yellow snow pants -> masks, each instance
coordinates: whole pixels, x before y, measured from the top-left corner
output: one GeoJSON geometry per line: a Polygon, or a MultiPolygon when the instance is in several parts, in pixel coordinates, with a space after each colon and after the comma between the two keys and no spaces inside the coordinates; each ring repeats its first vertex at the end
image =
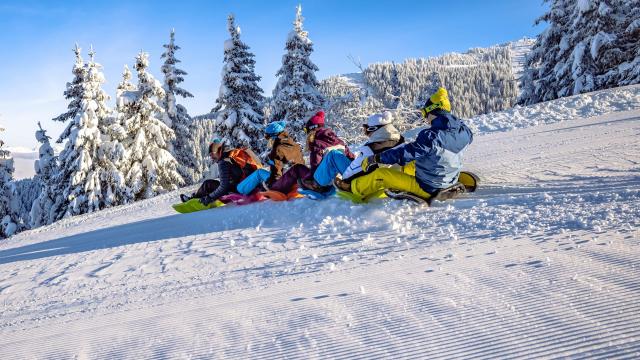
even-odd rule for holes
{"type": "Polygon", "coordinates": [[[352,180],[351,185],[351,189],[354,194],[362,198],[365,198],[372,194],[384,189],[390,189],[409,192],[426,199],[430,197],[430,194],[421,189],[415,177],[415,164],[412,162],[403,167],[402,170],[391,168],[379,168],[371,173],[352,180]]]}
{"type": "Polygon", "coordinates": [[[416,168],[415,167],[415,161],[413,161],[408,163],[401,168],[404,173],[409,175],[415,177],[416,168]]]}

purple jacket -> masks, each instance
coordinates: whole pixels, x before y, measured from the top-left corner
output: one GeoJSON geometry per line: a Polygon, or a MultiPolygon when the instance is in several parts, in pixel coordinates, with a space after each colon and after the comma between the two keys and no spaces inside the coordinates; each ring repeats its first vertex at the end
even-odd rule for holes
{"type": "Polygon", "coordinates": [[[350,151],[344,142],[336,135],[334,131],[329,128],[322,127],[316,130],[311,139],[308,145],[310,153],[310,167],[312,172],[315,172],[315,170],[320,163],[327,149],[332,148],[336,148],[343,149],[345,154],[349,159],[353,160],[355,157],[350,151]]]}

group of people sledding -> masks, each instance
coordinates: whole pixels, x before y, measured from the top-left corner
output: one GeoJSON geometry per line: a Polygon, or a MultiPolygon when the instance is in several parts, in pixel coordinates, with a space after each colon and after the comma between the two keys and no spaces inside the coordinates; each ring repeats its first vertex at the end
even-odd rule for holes
{"type": "Polygon", "coordinates": [[[472,141],[474,135],[464,122],[451,114],[451,107],[446,89],[440,88],[429,99],[421,111],[422,116],[430,126],[419,133],[415,141],[407,142],[392,123],[391,114],[386,113],[370,116],[362,128],[368,139],[362,148],[354,154],[331,128],[325,127],[324,112],[320,111],[307,120],[304,128],[309,156],[309,166],[305,164],[302,147],[290,137],[286,130],[286,121],[271,122],[265,129],[265,137],[269,140],[270,149],[265,166],[249,148],[234,149],[217,140],[210,144],[209,151],[212,160],[218,164],[219,178],[206,180],[193,195],[181,195],[182,202],[197,200],[206,208],[222,205],[224,199],[232,194],[238,194],[248,199],[259,200],[265,197],[280,200],[298,196],[298,190],[305,190],[319,194],[325,194],[336,190],[353,200],[365,201],[376,196],[389,196],[419,201],[426,201],[443,191],[465,191],[458,182],[462,165],[462,153],[472,141]]]}

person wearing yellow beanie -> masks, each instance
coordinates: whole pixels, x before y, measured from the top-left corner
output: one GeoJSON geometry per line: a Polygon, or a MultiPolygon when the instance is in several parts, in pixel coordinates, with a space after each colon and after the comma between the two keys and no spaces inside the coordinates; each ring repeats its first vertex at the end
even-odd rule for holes
{"type": "Polygon", "coordinates": [[[473,134],[467,125],[461,120],[451,114],[451,106],[447,91],[441,87],[434,93],[420,110],[423,116],[431,126],[421,131],[415,141],[406,143],[367,158],[362,163],[362,169],[370,174],[354,179],[348,186],[338,186],[342,191],[350,191],[357,197],[363,199],[382,190],[387,189],[414,194],[426,200],[440,190],[447,188],[457,183],[462,165],[462,155],[473,139],[473,134]],[[377,164],[398,164],[407,168],[415,168],[415,172],[405,172],[391,168],[378,168],[377,164]]]}
{"type": "Polygon", "coordinates": [[[451,106],[447,90],[441,87],[434,93],[430,96],[425,105],[422,109],[420,109],[423,118],[427,118],[428,114],[437,109],[441,109],[451,113],[451,106]]]}

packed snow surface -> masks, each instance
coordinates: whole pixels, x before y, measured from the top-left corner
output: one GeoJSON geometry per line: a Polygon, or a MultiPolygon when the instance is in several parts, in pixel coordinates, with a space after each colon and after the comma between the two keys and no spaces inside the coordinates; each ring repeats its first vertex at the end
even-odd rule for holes
{"type": "Polygon", "coordinates": [[[555,123],[561,121],[579,118],[585,118],[615,112],[635,110],[640,110],[640,85],[629,86],[572,96],[524,107],[519,106],[503,111],[475,116],[467,121],[473,127],[476,132],[487,132],[502,131],[539,125],[555,123]]]}
{"type": "Polygon", "coordinates": [[[0,243],[0,358],[422,358],[627,358],[640,356],[640,141],[640,110],[613,111],[585,119],[575,98],[563,106],[576,106],[573,118],[526,128],[478,135],[466,155],[466,169],[481,175],[481,189],[474,194],[429,208],[390,200],[360,206],[335,198],[316,202],[306,199],[278,203],[270,202],[222,208],[185,215],[175,214],[169,205],[177,200],[177,191],[130,205],[63,220],[53,225],[20,234],[0,243]]]}

